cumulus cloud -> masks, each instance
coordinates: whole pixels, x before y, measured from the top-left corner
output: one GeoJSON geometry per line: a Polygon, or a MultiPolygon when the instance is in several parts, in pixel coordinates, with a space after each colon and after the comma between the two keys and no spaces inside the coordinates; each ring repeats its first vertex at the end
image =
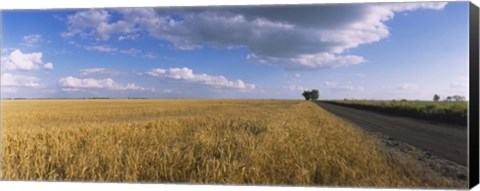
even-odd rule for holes
{"type": "Polygon", "coordinates": [[[294,6],[279,6],[275,7],[267,6],[257,7],[213,8],[194,9],[184,8],[157,9],[151,8],[139,8],[108,10],[91,10],[81,11],[68,17],[68,29],[64,34],[68,36],[75,36],[92,37],[98,40],[106,40],[115,34],[120,41],[130,37],[136,38],[137,32],[142,31],[154,38],[169,41],[176,49],[190,50],[207,46],[223,48],[234,48],[243,47],[250,51],[247,59],[254,62],[280,65],[288,69],[308,70],[340,67],[363,63],[367,60],[361,56],[349,54],[345,51],[363,45],[377,42],[388,37],[390,33],[386,23],[394,17],[396,13],[421,9],[440,10],[447,4],[443,2],[433,2],[429,3],[403,3],[349,4],[294,6]],[[112,14],[118,15],[114,20],[112,14]]]}
{"type": "Polygon", "coordinates": [[[1,61],[2,65],[2,69],[7,70],[37,70],[41,68],[42,65],[45,69],[53,69],[53,65],[52,63],[48,63],[44,65],[43,64],[42,57],[42,53],[40,52],[27,53],[23,53],[18,49],[16,49],[8,55],[4,56],[2,56],[1,61]]]}
{"type": "Polygon", "coordinates": [[[106,40],[110,38],[111,33],[117,32],[128,33],[133,32],[133,23],[124,21],[120,21],[112,23],[108,23],[111,17],[111,15],[108,11],[104,10],[90,9],[92,10],[80,11],[73,15],[68,16],[67,21],[69,26],[67,32],[63,32],[62,36],[66,37],[70,36],[79,35],[83,37],[93,37],[99,40],[106,40]]]}
{"type": "Polygon", "coordinates": [[[365,89],[361,86],[356,86],[351,83],[351,82],[342,83],[327,81],[324,84],[327,89],[329,89],[339,91],[362,91],[365,89]]]}
{"type": "Polygon", "coordinates": [[[436,3],[422,2],[418,2],[414,3],[400,3],[384,4],[383,6],[390,8],[393,11],[410,11],[415,10],[420,8],[424,9],[441,10],[445,7],[447,3],[445,2],[436,3]]]}
{"type": "Polygon", "coordinates": [[[31,47],[32,46],[34,46],[43,40],[42,36],[38,34],[34,34],[30,35],[27,35],[23,37],[24,44],[31,47]]]}
{"type": "Polygon", "coordinates": [[[147,90],[146,88],[135,85],[137,84],[131,83],[123,84],[115,82],[113,79],[109,78],[104,79],[84,78],[77,78],[70,76],[69,76],[65,78],[61,78],[59,81],[59,85],[62,87],[62,91],[78,91],[82,89],[97,89],[120,90],[147,90]]]}
{"type": "Polygon", "coordinates": [[[1,54],[6,54],[15,50],[17,49],[15,48],[9,48],[1,47],[1,54]]]}
{"type": "Polygon", "coordinates": [[[194,74],[192,69],[184,67],[182,68],[175,68],[163,69],[159,68],[153,69],[146,73],[151,76],[180,81],[194,83],[207,85],[219,88],[227,88],[242,89],[251,90],[255,89],[255,84],[245,84],[242,80],[238,80],[232,81],[223,76],[212,76],[205,74],[194,74]]]}
{"type": "Polygon", "coordinates": [[[52,70],[53,68],[53,64],[51,63],[46,63],[48,64],[44,64],[43,67],[48,70],[52,70]]]}
{"type": "Polygon", "coordinates": [[[2,89],[5,87],[29,87],[36,88],[40,87],[39,79],[35,77],[20,75],[16,75],[9,73],[3,73],[5,74],[1,74],[1,83],[2,89]]]}
{"type": "Polygon", "coordinates": [[[255,54],[251,54],[247,55],[247,60],[252,60],[256,61],[260,63],[273,63],[284,66],[286,69],[295,70],[316,69],[323,68],[321,69],[329,68],[333,68],[352,65],[359,64],[366,62],[366,61],[363,57],[351,55],[343,56],[337,56],[334,54],[326,53],[317,54],[313,55],[312,54],[304,55],[300,55],[295,58],[286,58],[270,57],[266,57],[256,56],[255,54]]]}

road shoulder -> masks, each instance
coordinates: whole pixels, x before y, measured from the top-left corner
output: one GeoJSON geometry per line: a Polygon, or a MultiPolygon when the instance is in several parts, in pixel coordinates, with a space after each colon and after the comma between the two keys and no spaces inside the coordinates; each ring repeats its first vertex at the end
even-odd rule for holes
{"type": "Polygon", "coordinates": [[[353,124],[351,125],[355,127],[361,129],[364,133],[377,139],[381,142],[384,147],[389,154],[394,156],[399,157],[407,161],[417,161],[419,165],[423,166],[433,171],[435,173],[431,176],[441,176],[450,180],[457,182],[462,185],[468,186],[468,168],[464,166],[450,161],[442,158],[432,153],[427,150],[417,148],[408,144],[397,140],[390,136],[377,132],[373,132],[365,130],[353,124]]]}

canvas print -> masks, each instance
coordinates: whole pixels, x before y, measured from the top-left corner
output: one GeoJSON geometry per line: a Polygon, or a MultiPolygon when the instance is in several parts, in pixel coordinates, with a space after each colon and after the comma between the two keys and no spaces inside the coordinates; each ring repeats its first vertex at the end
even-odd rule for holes
{"type": "Polygon", "coordinates": [[[1,10],[1,180],[87,182],[107,182],[334,187],[431,188],[467,188],[468,175],[467,160],[467,106],[469,98],[468,37],[468,2],[412,2],[406,3],[317,4],[301,5],[106,8],[31,10],[1,10]]]}

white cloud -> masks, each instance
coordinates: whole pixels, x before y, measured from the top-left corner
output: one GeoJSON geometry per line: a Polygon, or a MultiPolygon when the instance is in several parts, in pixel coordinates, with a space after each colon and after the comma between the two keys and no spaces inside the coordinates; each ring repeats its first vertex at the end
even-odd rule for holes
{"type": "Polygon", "coordinates": [[[307,89],[301,86],[293,85],[289,85],[285,87],[287,88],[287,89],[291,91],[303,91],[307,89]]]}
{"type": "Polygon", "coordinates": [[[448,94],[442,87],[442,85],[438,86],[433,86],[423,87],[417,83],[407,82],[402,83],[394,84],[381,85],[379,91],[373,96],[378,96],[378,98],[383,99],[398,99],[421,100],[432,100],[434,94],[437,94],[441,96],[448,94]]]}
{"type": "Polygon", "coordinates": [[[140,37],[140,35],[138,34],[129,34],[125,35],[122,35],[118,37],[118,40],[122,41],[123,40],[134,40],[140,37]]]}
{"type": "Polygon", "coordinates": [[[137,56],[141,54],[143,52],[139,49],[131,48],[127,50],[121,50],[118,52],[132,56],[137,56]]]}
{"type": "Polygon", "coordinates": [[[361,86],[356,86],[351,83],[351,82],[342,83],[327,81],[324,84],[324,86],[328,89],[339,91],[362,91],[365,89],[361,86]]]}
{"type": "Polygon", "coordinates": [[[464,89],[468,88],[467,84],[461,83],[450,83],[450,88],[455,89],[464,89]]]}
{"type": "Polygon", "coordinates": [[[468,77],[464,76],[459,76],[461,77],[457,77],[456,80],[452,81],[449,85],[451,89],[460,90],[468,90],[469,82],[469,81],[468,77]]]}
{"type": "Polygon", "coordinates": [[[88,68],[90,69],[86,69],[80,70],[80,75],[84,76],[86,75],[90,75],[103,74],[108,73],[107,69],[103,68],[88,68]]]}
{"type": "Polygon", "coordinates": [[[105,40],[110,39],[111,33],[115,33],[119,32],[124,33],[129,33],[134,32],[133,24],[125,21],[119,21],[112,23],[108,23],[111,17],[107,10],[89,9],[91,10],[81,11],[76,13],[76,14],[68,16],[67,21],[69,26],[67,31],[62,33],[62,36],[67,37],[77,35],[84,37],[93,37],[98,40],[105,40]]]}
{"type": "Polygon", "coordinates": [[[31,34],[33,35],[28,35],[23,37],[24,44],[31,47],[32,46],[34,46],[43,40],[42,36],[38,34],[31,34]]]}
{"type": "Polygon", "coordinates": [[[104,68],[87,68],[79,71],[79,74],[82,76],[96,76],[94,77],[103,76],[117,76],[125,73],[121,72],[123,71],[114,70],[116,69],[104,68]]]}
{"type": "MultiPolygon", "coordinates": [[[[80,44],[73,41],[69,41],[68,43],[79,48],[82,48],[89,51],[96,51],[101,52],[114,54],[116,53],[120,53],[125,54],[131,56],[139,56],[141,55],[143,51],[139,49],[132,48],[128,49],[121,49],[114,47],[110,45],[103,44],[85,45],[80,44]]],[[[144,55],[144,57],[151,58],[155,58],[155,55],[152,53],[148,53],[144,55]]]]}
{"type": "Polygon", "coordinates": [[[418,89],[419,85],[414,83],[400,83],[402,84],[392,85],[381,85],[380,87],[383,89],[389,90],[391,92],[398,92],[410,90],[414,90],[418,89]]]}
{"type": "Polygon", "coordinates": [[[17,49],[18,48],[9,48],[1,47],[1,54],[6,54],[13,51],[17,49]]]}
{"type": "Polygon", "coordinates": [[[155,59],[156,57],[156,55],[154,53],[150,52],[149,52],[145,54],[144,57],[150,59],[155,59]]]}
{"type": "Polygon", "coordinates": [[[366,59],[361,56],[345,54],[346,50],[363,45],[377,42],[388,37],[390,33],[387,24],[397,13],[421,9],[442,10],[447,3],[443,2],[433,2],[431,3],[388,3],[323,5],[278,7],[264,6],[253,9],[251,7],[195,9],[183,8],[177,8],[157,10],[153,8],[138,8],[110,10],[93,10],[81,11],[69,16],[67,36],[79,35],[107,41],[113,35],[118,35],[119,40],[128,39],[129,34],[133,39],[137,31],[143,31],[155,38],[168,41],[178,49],[189,50],[207,46],[223,48],[233,48],[244,47],[250,51],[248,59],[255,62],[280,65],[288,69],[300,69],[305,70],[331,68],[364,63],[366,59]],[[110,13],[114,11],[119,14],[119,18],[112,21],[110,13]]]}
{"type": "Polygon", "coordinates": [[[110,53],[111,52],[115,52],[119,49],[110,46],[108,45],[90,45],[88,46],[84,46],[84,47],[86,50],[95,51],[110,53]]]}
{"type": "Polygon", "coordinates": [[[160,92],[165,93],[171,93],[174,91],[170,89],[165,89],[160,92]]]}
{"type": "Polygon", "coordinates": [[[29,87],[36,88],[40,87],[39,79],[35,77],[20,75],[16,75],[8,73],[3,73],[5,74],[1,74],[1,83],[2,89],[5,87],[29,87]]]}
{"type": "Polygon", "coordinates": [[[437,3],[421,2],[416,2],[412,3],[397,3],[385,4],[382,6],[388,7],[392,10],[396,12],[406,11],[410,11],[415,10],[420,8],[423,9],[442,10],[446,5],[448,3],[444,2],[437,3]]]}
{"type": "MultiPolygon", "coordinates": [[[[420,89],[418,84],[405,82],[406,83],[387,85],[381,85],[382,90],[380,91],[386,95],[387,95],[388,99],[401,99],[406,98],[411,99],[415,99],[419,98],[424,99],[432,99],[429,97],[434,95],[429,93],[424,89],[420,89]]],[[[439,92],[434,92],[434,93],[438,93],[439,92]]]]}
{"type": "Polygon", "coordinates": [[[401,90],[417,90],[419,86],[418,84],[410,83],[403,83],[397,87],[401,90]]]}
{"type": "Polygon", "coordinates": [[[157,69],[153,69],[150,71],[146,73],[148,74],[155,77],[162,77],[166,74],[167,70],[166,69],[156,68],[157,69]]]}
{"type": "Polygon", "coordinates": [[[46,63],[48,64],[44,64],[43,67],[48,70],[52,70],[53,68],[53,64],[51,63],[46,63]]]}
{"type": "Polygon", "coordinates": [[[459,76],[457,77],[451,80],[451,81],[448,85],[448,87],[442,90],[438,91],[441,94],[439,95],[444,95],[445,97],[448,95],[458,95],[465,96],[467,99],[468,101],[469,97],[469,80],[468,76],[459,76]]]}
{"type": "MultiPolygon", "coordinates": [[[[40,52],[27,53],[23,53],[18,49],[16,49],[8,55],[4,56],[3,55],[1,59],[2,67],[5,70],[38,70],[43,64],[42,57],[42,53],[40,52]]],[[[52,63],[47,63],[45,69],[49,69],[54,67],[52,63]]]]}
{"type": "Polygon", "coordinates": [[[339,67],[360,64],[367,61],[362,57],[353,55],[339,56],[334,55],[336,54],[324,53],[320,54],[316,54],[300,55],[294,58],[263,57],[257,56],[253,54],[247,55],[247,59],[255,61],[261,63],[275,63],[283,66],[288,69],[293,70],[318,69],[334,68],[339,67]]]}
{"type": "Polygon", "coordinates": [[[61,88],[61,91],[66,92],[77,92],[83,90],[79,88],[61,88]]]}
{"type": "Polygon", "coordinates": [[[146,73],[151,76],[181,81],[187,82],[207,85],[219,88],[229,88],[242,89],[251,90],[255,89],[255,84],[245,84],[242,80],[238,80],[232,81],[223,76],[212,76],[205,74],[194,74],[192,70],[188,68],[185,67],[181,68],[177,68],[163,69],[159,68],[153,69],[146,73]]]}
{"type": "Polygon", "coordinates": [[[62,88],[62,91],[78,91],[82,89],[99,89],[120,90],[147,90],[147,89],[136,85],[133,83],[121,84],[116,82],[110,78],[103,79],[85,78],[83,79],[70,76],[68,77],[59,79],[59,84],[62,88]]]}

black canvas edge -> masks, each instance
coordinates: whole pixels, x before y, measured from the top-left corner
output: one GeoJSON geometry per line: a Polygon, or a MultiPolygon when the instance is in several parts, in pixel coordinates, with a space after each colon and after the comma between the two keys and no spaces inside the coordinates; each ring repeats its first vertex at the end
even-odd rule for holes
{"type": "Polygon", "coordinates": [[[469,120],[468,122],[469,126],[468,130],[469,150],[468,169],[469,167],[469,187],[470,189],[474,187],[479,184],[479,63],[480,65],[479,56],[479,8],[474,4],[470,1],[469,10],[469,79],[469,92],[470,96],[469,101],[469,120]]]}

